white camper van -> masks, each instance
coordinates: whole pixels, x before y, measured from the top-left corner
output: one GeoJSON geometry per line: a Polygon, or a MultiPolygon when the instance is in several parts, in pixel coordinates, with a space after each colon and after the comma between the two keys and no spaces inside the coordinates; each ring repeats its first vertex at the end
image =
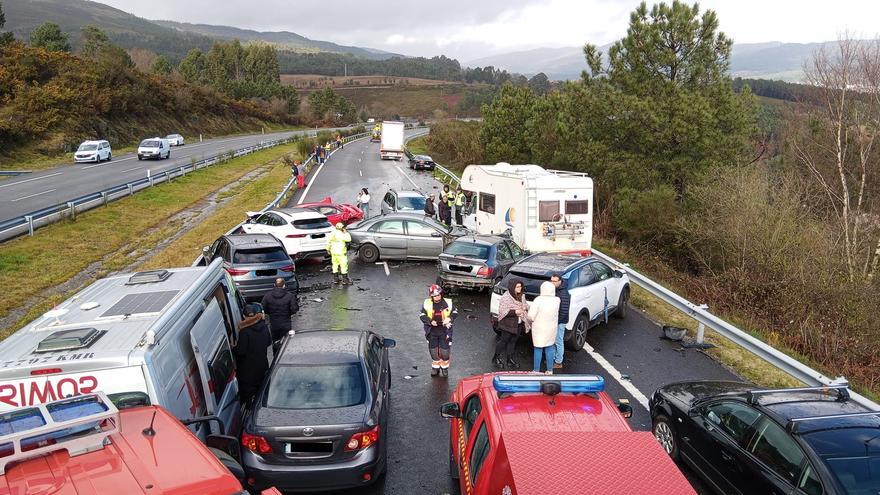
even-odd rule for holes
{"type": "Polygon", "coordinates": [[[505,162],[494,165],[471,165],[465,168],[461,180],[461,187],[471,199],[468,213],[464,219],[465,226],[481,234],[499,235],[509,231],[513,240],[525,249],[535,252],[576,252],[587,255],[591,250],[593,202],[593,183],[590,177],[582,173],[548,170],[536,165],[512,165],[505,162]]]}
{"type": "MultiPolygon", "coordinates": [[[[100,391],[106,394],[119,406],[146,404],[162,405],[179,419],[215,414],[222,420],[226,431],[213,433],[235,432],[239,425],[238,389],[234,372],[235,366],[230,347],[236,336],[242,304],[237,290],[218,259],[209,266],[140,272],[111,277],[97,281],[57,307],[0,342],[0,412],[80,394],[100,391]]],[[[209,433],[193,425],[193,430],[202,437],[209,433]]]]}

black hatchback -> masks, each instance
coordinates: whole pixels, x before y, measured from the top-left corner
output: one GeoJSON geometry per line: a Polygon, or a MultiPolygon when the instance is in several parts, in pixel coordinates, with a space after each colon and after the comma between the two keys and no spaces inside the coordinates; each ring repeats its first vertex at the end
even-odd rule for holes
{"type": "Polygon", "coordinates": [[[664,385],[653,394],[649,402],[654,435],[671,457],[684,461],[717,491],[724,494],[799,494],[803,495],[880,494],[880,411],[871,411],[852,400],[845,385],[831,387],[760,390],[746,383],[719,381],[689,381],[664,385]]]}
{"type": "Polygon", "coordinates": [[[303,331],[289,337],[281,347],[252,410],[246,415],[241,439],[243,463],[251,490],[260,490],[273,486],[286,493],[343,489],[371,484],[385,473],[387,462],[387,431],[390,383],[390,368],[387,349],[394,347],[395,342],[368,331],[303,331]]]}

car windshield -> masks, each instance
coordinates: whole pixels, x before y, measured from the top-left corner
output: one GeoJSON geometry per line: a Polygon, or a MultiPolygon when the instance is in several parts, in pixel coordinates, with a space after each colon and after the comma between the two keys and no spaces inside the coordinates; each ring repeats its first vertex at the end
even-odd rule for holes
{"type": "Polygon", "coordinates": [[[157,140],[146,140],[141,142],[140,146],[142,147],[149,148],[159,147],[159,141],[157,140]]]}
{"type": "Polygon", "coordinates": [[[470,258],[482,259],[484,260],[488,258],[489,252],[489,246],[481,244],[477,244],[471,241],[466,241],[458,240],[449,245],[443,253],[446,254],[470,258]]]}
{"type": "Polygon", "coordinates": [[[282,261],[291,261],[284,249],[278,247],[261,248],[241,249],[236,251],[233,256],[233,264],[255,264],[270,263],[282,261]]]}
{"type": "Polygon", "coordinates": [[[298,229],[305,230],[312,230],[326,228],[331,227],[329,221],[325,218],[315,218],[311,219],[293,220],[292,225],[298,229]]]}
{"type": "Polygon", "coordinates": [[[849,494],[855,494],[880,493],[880,434],[875,426],[874,428],[853,428],[824,430],[804,435],[805,439],[812,447],[849,494]]]}
{"type": "Polygon", "coordinates": [[[410,210],[424,210],[424,207],[427,200],[423,197],[420,196],[416,197],[398,197],[397,201],[398,209],[403,211],[410,210]]]}
{"type": "Polygon", "coordinates": [[[267,387],[265,406],[272,408],[297,409],[313,409],[346,407],[360,404],[365,401],[365,386],[360,363],[353,362],[333,365],[288,365],[280,366],[273,375],[267,387]]]}
{"type": "Polygon", "coordinates": [[[96,144],[82,144],[78,149],[78,151],[94,151],[98,148],[96,144]]]}

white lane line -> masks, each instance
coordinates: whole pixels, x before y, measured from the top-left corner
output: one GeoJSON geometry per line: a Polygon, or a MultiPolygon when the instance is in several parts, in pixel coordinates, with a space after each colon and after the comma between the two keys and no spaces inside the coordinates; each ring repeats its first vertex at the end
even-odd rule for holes
{"type": "Polygon", "coordinates": [[[18,198],[17,199],[11,200],[11,202],[15,202],[26,199],[53,192],[57,190],[55,189],[51,189],[46,191],[45,191],[18,198]]]}
{"type": "Polygon", "coordinates": [[[39,180],[55,176],[60,175],[64,172],[58,172],[56,173],[47,175],[23,180],[8,184],[0,185],[0,188],[8,187],[17,185],[23,183],[39,180]]]}
{"type": "MultiPolygon", "coordinates": [[[[99,162],[88,166],[82,167],[82,170],[85,170],[90,169],[96,167],[102,166],[112,163],[110,162],[105,163],[103,162],[99,162]]],[[[122,160],[117,160],[120,161],[122,160]]]]}
{"type": "Polygon", "coordinates": [[[400,166],[396,166],[397,170],[414,186],[416,190],[421,191],[421,189],[409,176],[400,166]]]}
{"type": "Polygon", "coordinates": [[[300,199],[297,203],[297,205],[302,204],[305,200],[309,191],[316,181],[318,175],[323,168],[323,167],[327,162],[326,159],[318,168],[315,172],[313,176],[307,181],[309,182],[300,199]]]}
{"type": "Polygon", "coordinates": [[[384,266],[384,270],[386,274],[386,276],[390,276],[390,273],[388,265],[386,261],[382,261],[384,262],[376,262],[375,264],[384,266]]]}
{"type": "Polygon", "coordinates": [[[362,170],[359,170],[359,173],[360,177],[364,177],[363,176],[362,170]]]}
{"type": "Polygon", "coordinates": [[[123,170],[122,173],[126,173],[131,171],[140,169],[144,166],[139,166],[137,167],[132,168],[125,170],[123,170]]]}
{"type": "Polygon", "coordinates": [[[636,400],[647,410],[648,408],[648,398],[633,385],[631,381],[623,379],[621,373],[599,353],[594,350],[587,342],[582,348],[610,375],[636,400]]]}

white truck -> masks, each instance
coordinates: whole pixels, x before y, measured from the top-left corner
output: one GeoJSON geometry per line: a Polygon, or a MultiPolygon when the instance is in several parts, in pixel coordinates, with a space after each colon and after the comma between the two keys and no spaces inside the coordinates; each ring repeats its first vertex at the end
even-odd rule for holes
{"type": "Polygon", "coordinates": [[[388,159],[401,160],[404,156],[404,133],[405,123],[397,121],[383,121],[381,128],[380,155],[381,159],[388,159]]]}
{"type": "Polygon", "coordinates": [[[593,181],[587,174],[575,172],[548,170],[536,165],[512,165],[505,162],[494,165],[471,165],[465,168],[461,178],[461,186],[470,200],[464,220],[464,226],[480,234],[509,234],[514,241],[524,249],[534,252],[567,252],[589,255],[591,251],[593,200],[593,181]]]}

